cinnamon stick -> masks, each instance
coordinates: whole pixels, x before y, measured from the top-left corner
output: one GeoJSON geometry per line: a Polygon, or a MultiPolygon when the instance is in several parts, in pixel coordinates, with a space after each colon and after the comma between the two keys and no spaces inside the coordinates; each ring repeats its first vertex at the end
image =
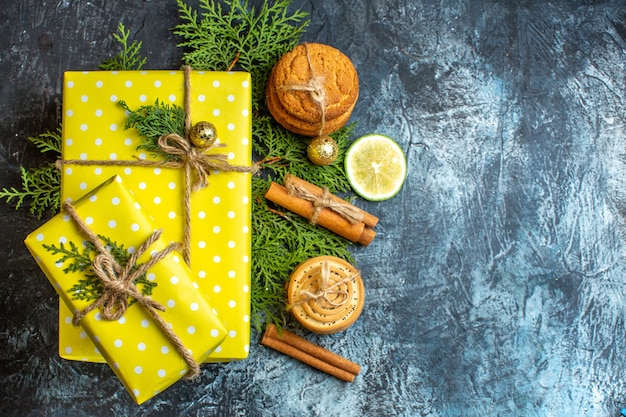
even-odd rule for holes
{"type": "MultiPolygon", "coordinates": [[[[351,223],[340,215],[328,209],[322,209],[317,218],[317,224],[351,241],[367,246],[375,236],[376,232],[366,227],[365,223],[361,222],[354,224],[351,223]]],[[[315,210],[311,202],[292,196],[285,187],[274,182],[273,181],[265,195],[265,198],[305,218],[310,219],[313,215],[315,210]]]]}
{"type": "Polygon", "coordinates": [[[280,335],[274,324],[270,324],[266,330],[266,334],[270,337],[277,339],[300,350],[317,357],[332,365],[351,373],[355,375],[359,374],[361,369],[359,365],[343,357],[310,342],[284,329],[283,328],[280,335]]]}
{"type": "Polygon", "coordinates": [[[356,376],[360,371],[360,366],[334,353],[327,350],[283,329],[282,336],[279,335],[274,325],[270,324],[267,328],[262,340],[262,344],[296,359],[306,364],[344,381],[349,382],[353,382],[356,376]]]}
{"type": "MultiPolygon", "coordinates": [[[[323,189],[316,185],[302,179],[291,174],[287,174],[285,177],[284,182],[285,185],[290,182],[301,186],[307,189],[319,197],[323,194],[323,189]]],[[[363,216],[363,221],[367,227],[373,228],[378,224],[379,218],[374,215],[354,206],[363,216]]],[[[340,204],[351,204],[346,201],[335,195],[331,195],[331,198],[336,202],[340,204]]]]}

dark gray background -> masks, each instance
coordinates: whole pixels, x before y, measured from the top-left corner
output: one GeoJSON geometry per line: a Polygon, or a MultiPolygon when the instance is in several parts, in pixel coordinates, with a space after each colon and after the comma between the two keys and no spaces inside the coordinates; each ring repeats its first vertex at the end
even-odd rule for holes
{"type": "MultiPolygon", "coordinates": [[[[495,1],[312,0],[293,3],[310,12],[312,21],[304,39],[332,44],[351,57],[360,74],[361,95],[353,115],[357,135],[379,131],[395,138],[407,153],[409,172],[402,194],[384,203],[357,203],[381,218],[377,237],[368,248],[353,248],[366,284],[367,298],[363,316],[344,334],[308,338],[362,364],[362,373],[353,384],[345,384],[258,345],[258,336],[254,334],[249,359],[243,362],[204,366],[200,381],[180,383],[138,408],[106,365],[67,362],[57,357],[57,297],[25,249],[21,240],[41,223],[25,210],[0,203],[2,247],[0,263],[0,415],[62,416],[103,415],[207,416],[617,416],[626,403],[625,276],[625,194],[626,4],[622,1],[495,1]]],[[[149,69],[172,69],[180,66],[179,39],[168,30],[179,22],[174,0],[139,1],[3,0],[0,9],[0,187],[20,185],[18,166],[38,166],[45,160],[25,138],[56,127],[60,121],[62,76],[65,70],[97,69],[98,63],[117,52],[110,36],[121,20],[144,45],[149,69]]]]}

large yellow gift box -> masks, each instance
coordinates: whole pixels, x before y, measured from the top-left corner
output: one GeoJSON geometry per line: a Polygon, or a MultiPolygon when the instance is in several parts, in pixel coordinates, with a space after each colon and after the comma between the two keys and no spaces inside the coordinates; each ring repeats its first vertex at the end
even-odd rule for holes
{"type": "MultiPolygon", "coordinates": [[[[147,310],[136,301],[129,305],[122,317],[116,320],[104,320],[101,309],[94,309],[82,318],[80,331],[84,337],[92,341],[137,403],[141,403],[167,388],[186,374],[188,367],[172,341],[147,310]]],[[[174,250],[146,270],[144,281],[155,286],[145,294],[165,308],[160,315],[197,362],[201,362],[221,343],[227,333],[205,296],[195,288],[192,274],[179,253],[174,250]]],[[[24,242],[70,311],[81,311],[94,302],[102,290],[96,284],[101,279],[94,275],[94,267],[83,258],[94,260],[97,251],[88,247],[86,235],[66,212],[61,212],[28,236],[24,242]],[[79,294],[96,294],[86,300],[79,294]],[[74,267],[81,264],[90,266],[74,267]],[[91,276],[92,282],[85,279],[91,276]]],[[[138,250],[156,229],[153,221],[122,182],[122,178],[116,175],[71,205],[83,222],[109,246],[108,251],[114,254],[112,246],[131,254],[138,250]]],[[[150,257],[166,248],[171,243],[161,237],[139,256],[136,265],[144,264],[150,257]]]]}
{"type": "MultiPolygon", "coordinates": [[[[63,96],[63,136],[62,156],[64,160],[83,160],[92,163],[86,166],[65,164],[62,169],[62,200],[75,200],[111,175],[120,175],[129,189],[134,191],[139,202],[154,218],[156,226],[163,228],[165,240],[182,242],[184,219],[184,169],[178,168],[101,165],[99,161],[134,161],[138,159],[153,160],[154,156],[136,149],[142,142],[137,129],[124,129],[128,117],[119,102],[123,100],[131,111],[158,102],[184,108],[185,76],[183,71],[117,71],[65,72],[63,96]]],[[[225,341],[207,357],[207,363],[247,358],[250,340],[250,234],[251,210],[250,193],[251,174],[236,172],[210,172],[208,186],[191,194],[191,224],[190,267],[194,283],[208,298],[228,332],[225,341]]],[[[251,82],[249,72],[203,72],[191,71],[189,77],[190,122],[208,121],[215,125],[219,143],[226,146],[208,149],[207,153],[224,153],[230,165],[251,166],[251,82]]],[[[70,313],[61,303],[59,321],[59,353],[66,359],[98,362],[104,359],[70,322],[70,313]]]]}

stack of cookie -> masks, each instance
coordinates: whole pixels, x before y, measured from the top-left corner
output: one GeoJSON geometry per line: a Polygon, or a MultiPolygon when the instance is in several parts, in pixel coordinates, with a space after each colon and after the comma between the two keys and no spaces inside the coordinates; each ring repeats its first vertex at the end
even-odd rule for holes
{"type": "Polygon", "coordinates": [[[268,81],[266,96],[269,111],[279,124],[288,130],[301,135],[311,137],[327,135],[342,127],[348,122],[358,97],[359,91],[358,75],[354,66],[348,57],[335,48],[328,45],[316,43],[308,43],[299,45],[280,59],[274,67],[268,81]]]}

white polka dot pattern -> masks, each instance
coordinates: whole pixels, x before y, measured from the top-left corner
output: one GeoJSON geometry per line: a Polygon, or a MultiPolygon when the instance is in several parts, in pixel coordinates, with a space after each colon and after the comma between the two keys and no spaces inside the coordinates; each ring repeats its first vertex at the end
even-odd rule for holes
{"type": "MultiPolygon", "coordinates": [[[[207,362],[246,358],[250,339],[250,325],[246,318],[250,313],[250,295],[240,290],[250,282],[250,264],[241,261],[250,257],[250,205],[241,201],[248,201],[250,193],[250,174],[232,173],[210,173],[210,186],[193,194],[191,204],[192,216],[191,270],[201,291],[212,295],[210,301],[229,331],[234,331],[235,337],[227,338],[219,349],[209,355],[207,362]],[[220,297],[214,296],[211,289],[219,283],[221,289],[220,297]],[[229,300],[237,300],[235,308],[229,306],[229,300]]],[[[183,73],[179,71],[160,71],[128,72],[66,72],[63,98],[64,132],[64,159],[114,160],[152,159],[150,154],[143,155],[135,149],[142,142],[135,130],[124,130],[125,114],[117,101],[124,100],[132,110],[158,101],[183,105],[183,73]]],[[[210,151],[227,154],[231,164],[249,165],[251,158],[251,95],[249,74],[240,72],[191,72],[191,89],[192,123],[207,119],[217,127],[219,142],[228,146],[210,151]]],[[[180,202],[183,194],[182,171],[174,169],[160,168],[95,166],[80,166],[72,165],[63,172],[63,199],[77,199],[112,175],[121,175],[129,189],[136,193],[137,200],[163,232],[164,240],[181,241],[183,214],[180,202]]],[[[79,338],[77,329],[70,325],[62,325],[59,330],[60,346],[71,346],[73,353],[60,352],[63,358],[98,362],[103,360],[88,342],[79,338]]],[[[133,228],[133,224],[123,225],[118,218],[113,230],[125,233],[133,228]]],[[[60,320],[70,312],[60,305],[60,320]]]]}
{"type": "MultiPolygon", "coordinates": [[[[66,221],[64,214],[58,214],[26,238],[26,244],[44,272],[59,293],[64,306],[60,318],[60,326],[74,329],[77,337],[60,341],[60,353],[79,360],[108,357],[111,367],[139,404],[175,382],[187,368],[174,348],[146,310],[137,303],[129,307],[123,317],[115,321],[105,321],[98,309],[86,315],[78,328],[73,327],[71,311],[84,309],[90,302],[82,300],[74,300],[68,291],[84,275],[79,272],[64,272],[70,261],[58,262],[59,257],[44,249],[43,245],[73,243],[79,247],[83,244],[84,238],[72,221],[66,221]],[[168,347],[164,353],[162,346],[168,347]]],[[[204,294],[194,288],[194,282],[197,278],[183,262],[176,262],[176,253],[171,253],[148,270],[147,277],[158,285],[152,291],[151,298],[166,307],[166,311],[159,314],[168,322],[187,348],[193,351],[197,361],[204,361],[208,353],[217,347],[219,343],[228,333],[204,294]]],[[[103,235],[127,247],[137,248],[152,234],[156,227],[147,214],[136,207],[133,194],[122,183],[121,177],[115,176],[73,204],[82,219],[92,218],[90,227],[95,233],[103,235]]],[[[150,250],[160,251],[166,247],[167,241],[162,238],[151,246],[150,250]]],[[[150,255],[145,252],[139,259],[139,263],[144,263],[150,255]]]]}

